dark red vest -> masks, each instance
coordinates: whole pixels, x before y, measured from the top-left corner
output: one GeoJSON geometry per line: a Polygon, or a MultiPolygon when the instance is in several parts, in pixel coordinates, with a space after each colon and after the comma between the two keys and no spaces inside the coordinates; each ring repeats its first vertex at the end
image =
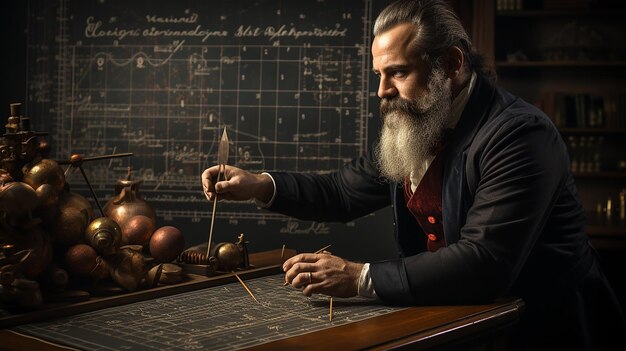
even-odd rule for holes
{"type": "Polygon", "coordinates": [[[432,252],[446,245],[444,235],[442,219],[442,175],[443,167],[442,152],[438,152],[420,183],[414,192],[411,191],[411,186],[409,177],[405,180],[404,191],[408,209],[413,215],[423,230],[427,237],[427,249],[432,252]]]}

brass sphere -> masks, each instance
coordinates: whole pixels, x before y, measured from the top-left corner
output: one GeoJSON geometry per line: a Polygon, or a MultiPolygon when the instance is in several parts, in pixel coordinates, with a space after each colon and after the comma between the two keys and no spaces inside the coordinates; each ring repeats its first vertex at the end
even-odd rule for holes
{"type": "MultiPolygon", "coordinates": [[[[51,222],[50,229],[50,233],[56,242],[64,246],[68,246],[78,243],[83,236],[87,227],[93,219],[94,215],[93,209],[88,200],[79,194],[68,191],[63,191],[59,197],[58,205],[58,213],[51,222]]],[[[38,190],[46,187],[46,185],[42,185],[38,190]]],[[[51,211],[51,209],[46,210],[51,211]]]]}
{"type": "Polygon", "coordinates": [[[10,182],[0,186],[0,212],[6,213],[9,218],[26,216],[38,206],[39,202],[36,191],[29,185],[22,182],[10,182]]]}
{"type": "Polygon", "coordinates": [[[172,226],[165,226],[158,229],[153,233],[149,243],[150,255],[160,262],[170,262],[176,258],[184,249],[185,243],[184,237],[180,230],[172,226]]]}
{"type": "Polygon", "coordinates": [[[92,246],[99,254],[108,255],[117,252],[121,242],[121,228],[116,222],[106,217],[101,217],[92,221],[88,226],[85,233],[85,238],[88,244],[92,246]]]}
{"type": "Polygon", "coordinates": [[[217,260],[217,269],[221,271],[231,271],[237,268],[241,265],[242,260],[242,256],[238,246],[232,243],[219,243],[215,248],[214,256],[217,260]]]}
{"type": "Polygon", "coordinates": [[[52,184],[43,184],[35,190],[40,205],[48,208],[56,206],[59,204],[59,194],[52,184]]]}
{"type": "Polygon", "coordinates": [[[52,185],[56,193],[59,194],[65,186],[65,177],[63,169],[58,164],[56,161],[49,159],[42,159],[42,160],[29,169],[24,174],[24,182],[31,186],[35,190],[44,184],[48,184],[52,185]]]}

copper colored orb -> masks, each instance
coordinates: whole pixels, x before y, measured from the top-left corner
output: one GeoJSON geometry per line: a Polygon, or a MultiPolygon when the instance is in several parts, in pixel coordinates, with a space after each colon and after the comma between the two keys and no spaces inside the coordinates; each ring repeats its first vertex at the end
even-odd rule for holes
{"type": "Polygon", "coordinates": [[[61,192],[65,185],[65,177],[63,169],[58,164],[56,161],[49,159],[42,159],[42,160],[24,173],[24,182],[30,185],[35,190],[44,184],[48,184],[52,185],[57,194],[61,192]]]}
{"type": "Polygon", "coordinates": [[[86,211],[88,216],[88,220],[91,221],[95,217],[93,208],[90,202],[83,196],[79,194],[74,192],[67,191],[60,194],[59,200],[59,204],[61,208],[70,207],[75,208],[81,211],[86,211]]]}
{"type": "Polygon", "coordinates": [[[99,255],[96,259],[96,267],[91,271],[89,275],[97,279],[105,279],[110,277],[110,270],[111,270],[110,266],[107,261],[106,261],[100,256],[99,255]]]}
{"type": "Polygon", "coordinates": [[[136,215],[123,222],[125,223],[121,226],[122,232],[122,245],[140,245],[145,246],[149,244],[151,236],[155,230],[155,222],[150,218],[143,215],[136,215]]]}
{"type": "Polygon", "coordinates": [[[14,216],[20,217],[21,216],[26,215],[37,207],[39,202],[37,194],[33,188],[27,184],[22,182],[11,182],[0,186],[0,212],[6,213],[6,215],[10,218],[14,216]]]}
{"type": "MultiPolygon", "coordinates": [[[[83,236],[87,227],[94,217],[93,209],[88,200],[79,194],[67,191],[63,191],[59,197],[58,205],[58,214],[54,214],[54,218],[51,220],[50,233],[56,242],[66,247],[78,243],[83,236]]],[[[46,208],[46,212],[51,212],[52,208],[46,208]]],[[[47,185],[42,185],[38,190],[45,188],[47,185]]]]}
{"type": "Polygon", "coordinates": [[[72,164],[74,166],[78,166],[82,165],[84,159],[82,155],[78,154],[72,154],[70,158],[70,164],[72,164]]]}
{"type": "Polygon", "coordinates": [[[68,249],[65,256],[65,262],[69,271],[78,276],[88,276],[91,271],[96,267],[97,263],[96,259],[98,256],[94,248],[85,244],[77,244],[68,249]]]}
{"type": "Polygon", "coordinates": [[[39,202],[41,206],[49,208],[58,205],[59,201],[59,194],[56,189],[52,185],[48,184],[43,184],[36,189],[36,193],[39,202]]]}
{"type": "Polygon", "coordinates": [[[52,226],[50,233],[55,242],[66,247],[78,243],[82,238],[86,228],[89,223],[87,214],[84,212],[72,207],[65,208],[62,208],[59,215],[52,226]]]}
{"type": "Polygon", "coordinates": [[[51,149],[51,147],[47,140],[43,140],[41,141],[40,141],[38,146],[39,150],[39,154],[43,157],[46,158],[49,156],[51,149]]]}
{"type": "Polygon", "coordinates": [[[165,226],[156,230],[152,235],[149,245],[150,253],[157,261],[164,262],[169,262],[175,259],[183,250],[185,245],[184,238],[180,230],[172,226],[165,226]]]}

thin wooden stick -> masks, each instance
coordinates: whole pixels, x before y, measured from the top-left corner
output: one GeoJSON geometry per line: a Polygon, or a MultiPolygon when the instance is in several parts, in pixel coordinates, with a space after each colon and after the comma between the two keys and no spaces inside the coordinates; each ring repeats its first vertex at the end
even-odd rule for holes
{"type": "MultiPolygon", "coordinates": [[[[87,161],[99,160],[116,158],[123,157],[133,156],[133,153],[121,153],[119,154],[115,154],[105,155],[90,157],[84,157],[83,159],[82,155],[77,155],[80,156],[80,162],[87,161]]],[[[72,164],[75,162],[70,159],[71,160],[60,160],[56,162],[60,165],[70,164],[72,164]]]]}
{"type": "Polygon", "coordinates": [[[255,301],[258,303],[260,303],[259,302],[251,291],[241,278],[233,271],[232,270],[232,274],[238,279],[241,284],[255,301]]]}
{"type": "Polygon", "coordinates": [[[210,232],[207,245],[207,252],[206,257],[210,259],[210,253],[212,240],[214,224],[214,220],[216,212],[217,198],[217,194],[216,192],[213,201],[212,217],[210,225],[210,232]]]}
{"type": "Polygon", "coordinates": [[[314,252],[314,254],[317,254],[322,252],[329,248],[332,245],[328,245],[314,252]]]}
{"type": "MultiPolygon", "coordinates": [[[[215,191],[215,195],[213,200],[212,219],[211,217],[210,232],[209,237],[207,245],[207,252],[206,257],[209,258],[211,257],[211,253],[210,253],[212,242],[213,231],[215,219],[216,210],[218,194],[215,191]]],[[[222,165],[220,165],[217,179],[216,184],[220,181],[221,176],[222,172],[222,165]]]]}
{"type": "Polygon", "coordinates": [[[206,256],[209,260],[211,257],[211,251],[213,231],[215,219],[216,208],[218,196],[216,188],[217,183],[219,183],[223,175],[226,180],[225,168],[228,161],[229,150],[228,135],[227,137],[226,127],[225,127],[221,137],[218,148],[217,162],[219,166],[218,169],[218,173],[216,182],[214,185],[215,192],[215,196],[213,202],[213,206],[209,238],[207,246],[207,252],[206,256]]]}
{"type": "Polygon", "coordinates": [[[100,212],[102,217],[106,217],[105,216],[103,209],[100,204],[96,195],[83,168],[82,165],[77,167],[79,168],[79,169],[82,174],[87,185],[95,201],[100,212]]]}
{"type": "Polygon", "coordinates": [[[285,261],[284,260],[284,254],[285,248],[285,244],[282,245],[281,256],[281,262],[285,261]]]}
{"type": "Polygon", "coordinates": [[[333,299],[331,295],[330,300],[330,306],[329,321],[332,321],[333,313],[333,299]]]}

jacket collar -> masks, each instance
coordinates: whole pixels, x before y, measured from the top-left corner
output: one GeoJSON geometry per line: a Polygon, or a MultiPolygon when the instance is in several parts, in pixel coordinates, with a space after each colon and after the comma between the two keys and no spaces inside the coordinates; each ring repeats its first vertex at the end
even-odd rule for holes
{"type": "Polygon", "coordinates": [[[479,74],[477,77],[475,85],[467,103],[455,128],[452,130],[449,141],[448,150],[454,150],[455,153],[465,149],[471,142],[474,138],[477,132],[484,123],[489,115],[489,110],[487,107],[491,106],[490,102],[493,98],[495,93],[495,85],[490,82],[487,78],[479,74]]]}
{"type": "Polygon", "coordinates": [[[460,237],[460,229],[466,219],[466,208],[472,200],[467,195],[464,189],[465,166],[466,158],[465,152],[475,137],[479,129],[493,112],[491,111],[496,90],[495,85],[489,82],[486,78],[479,75],[473,91],[457,125],[451,133],[448,145],[445,149],[442,188],[442,214],[444,227],[445,239],[448,244],[457,242],[460,237]]]}

